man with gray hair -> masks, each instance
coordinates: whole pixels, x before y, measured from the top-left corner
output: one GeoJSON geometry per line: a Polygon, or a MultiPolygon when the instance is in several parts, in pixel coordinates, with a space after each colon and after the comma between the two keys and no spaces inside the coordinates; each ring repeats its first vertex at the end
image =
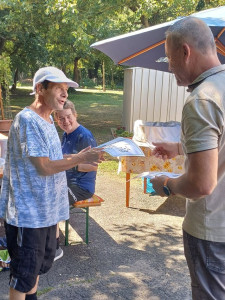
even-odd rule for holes
{"type": "Polygon", "coordinates": [[[186,213],[183,224],[183,237],[185,254],[191,277],[192,295],[194,300],[212,299],[221,300],[225,298],[225,168],[225,65],[221,65],[217,55],[215,42],[210,28],[202,21],[193,17],[188,17],[178,21],[170,27],[166,33],[166,41],[165,48],[169,63],[169,68],[175,76],[179,86],[188,86],[190,93],[183,107],[181,129],[181,143],[157,143],[154,152],[157,157],[170,158],[183,153],[185,157],[185,172],[182,176],[173,179],[165,176],[156,177],[151,181],[156,192],[161,196],[178,195],[186,198],[186,213]]]}

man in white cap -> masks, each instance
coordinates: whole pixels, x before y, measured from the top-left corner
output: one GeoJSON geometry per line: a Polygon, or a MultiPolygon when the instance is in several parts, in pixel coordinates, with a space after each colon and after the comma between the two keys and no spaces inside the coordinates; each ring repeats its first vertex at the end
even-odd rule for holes
{"type": "Polygon", "coordinates": [[[63,105],[68,98],[68,87],[78,87],[77,83],[67,78],[62,71],[54,67],[46,67],[38,70],[34,77],[33,84],[33,90],[35,94],[34,102],[17,114],[11,127],[9,135],[7,153],[0,200],[0,217],[4,218],[8,250],[11,258],[10,273],[10,300],[33,300],[38,298],[36,294],[39,276],[49,270],[54,260],[56,247],[56,223],[69,218],[69,207],[66,176],[64,171],[76,166],[80,163],[91,163],[96,164],[102,161],[102,152],[94,148],[87,148],[77,154],[72,154],[63,159],[60,141],[51,114],[55,110],[63,109],[63,105]]]}

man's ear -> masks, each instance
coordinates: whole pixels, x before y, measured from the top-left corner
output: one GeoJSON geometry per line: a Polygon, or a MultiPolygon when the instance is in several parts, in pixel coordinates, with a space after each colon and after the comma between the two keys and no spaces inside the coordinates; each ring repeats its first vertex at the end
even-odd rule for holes
{"type": "Polygon", "coordinates": [[[183,57],[185,62],[187,62],[189,60],[191,52],[190,46],[186,43],[184,43],[183,46],[183,57]]]}
{"type": "Polygon", "coordinates": [[[37,83],[36,88],[36,93],[39,95],[43,95],[43,90],[44,88],[42,84],[41,83],[37,83]]]}

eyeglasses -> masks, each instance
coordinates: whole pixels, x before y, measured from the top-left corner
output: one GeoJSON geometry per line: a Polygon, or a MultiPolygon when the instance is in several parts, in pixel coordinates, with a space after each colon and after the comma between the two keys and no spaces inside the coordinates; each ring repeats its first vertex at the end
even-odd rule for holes
{"type": "Polygon", "coordinates": [[[167,63],[168,63],[168,57],[161,57],[155,61],[160,63],[162,62],[167,63]]]}
{"type": "Polygon", "coordinates": [[[66,120],[71,121],[72,119],[72,115],[68,115],[64,117],[59,117],[58,120],[58,122],[62,123],[66,121],[66,120]]]}

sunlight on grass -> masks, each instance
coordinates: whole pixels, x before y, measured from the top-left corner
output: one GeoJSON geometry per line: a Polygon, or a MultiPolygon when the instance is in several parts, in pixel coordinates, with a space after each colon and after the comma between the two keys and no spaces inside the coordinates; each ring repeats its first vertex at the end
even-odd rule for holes
{"type": "Polygon", "coordinates": [[[99,164],[98,169],[98,170],[103,171],[107,171],[112,172],[110,171],[117,172],[118,168],[118,161],[109,160],[107,161],[102,162],[104,163],[99,164]]]}
{"type": "Polygon", "coordinates": [[[103,90],[93,89],[77,89],[77,91],[85,92],[86,94],[86,92],[89,93],[101,93],[105,94],[110,93],[112,94],[123,95],[123,91],[113,90],[107,90],[104,92],[103,90]]]}
{"type": "MultiPolygon", "coordinates": [[[[90,107],[92,108],[99,107],[99,103],[94,103],[89,106],[90,107]]],[[[109,104],[101,104],[101,107],[107,107],[111,108],[113,106],[109,104]]]]}
{"type": "Polygon", "coordinates": [[[110,175],[110,176],[114,176],[116,177],[125,179],[125,173],[123,172],[118,173],[118,159],[117,161],[111,160],[107,161],[105,161],[98,165],[98,174],[101,173],[106,173],[110,175]]]}
{"type": "MultiPolygon", "coordinates": [[[[124,172],[119,172],[118,174],[118,168],[119,164],[118,160],[106,160],[98,165],[98,169],[97,174],[102,174],[102,173],[106,175],[114,178],[116,177],[120,180],[122,180],[121,183],[124,184],[125,184],[126,177],[126,173],[124,172]]],[[[138,187],[142,186],[143,188],[143,182],[141,178],[136,178],[137,174],[130,174],[131,183],[133,187],[138,187]]]]}
{"type": "Polygon", "coordinates": [[[21,90],[25,89],[26,90],[31,90],[32,93],[32,86],[17,86],[17,89],[21,90]]]}
{"type": "MultiPolygon", "coordinates": [[[[104,94],[108,94],[123,95],[123,90],[107,90],[104,92],[103,90],[95,89],[85,89],[80,88],[76,89],[77,92],[88,93],[93,93],[104,94]]],[[[28,85],[25,85],[17,86],[17,89],[20,90],[31,90],[32,92],[32,84],[28,85]]]]}

